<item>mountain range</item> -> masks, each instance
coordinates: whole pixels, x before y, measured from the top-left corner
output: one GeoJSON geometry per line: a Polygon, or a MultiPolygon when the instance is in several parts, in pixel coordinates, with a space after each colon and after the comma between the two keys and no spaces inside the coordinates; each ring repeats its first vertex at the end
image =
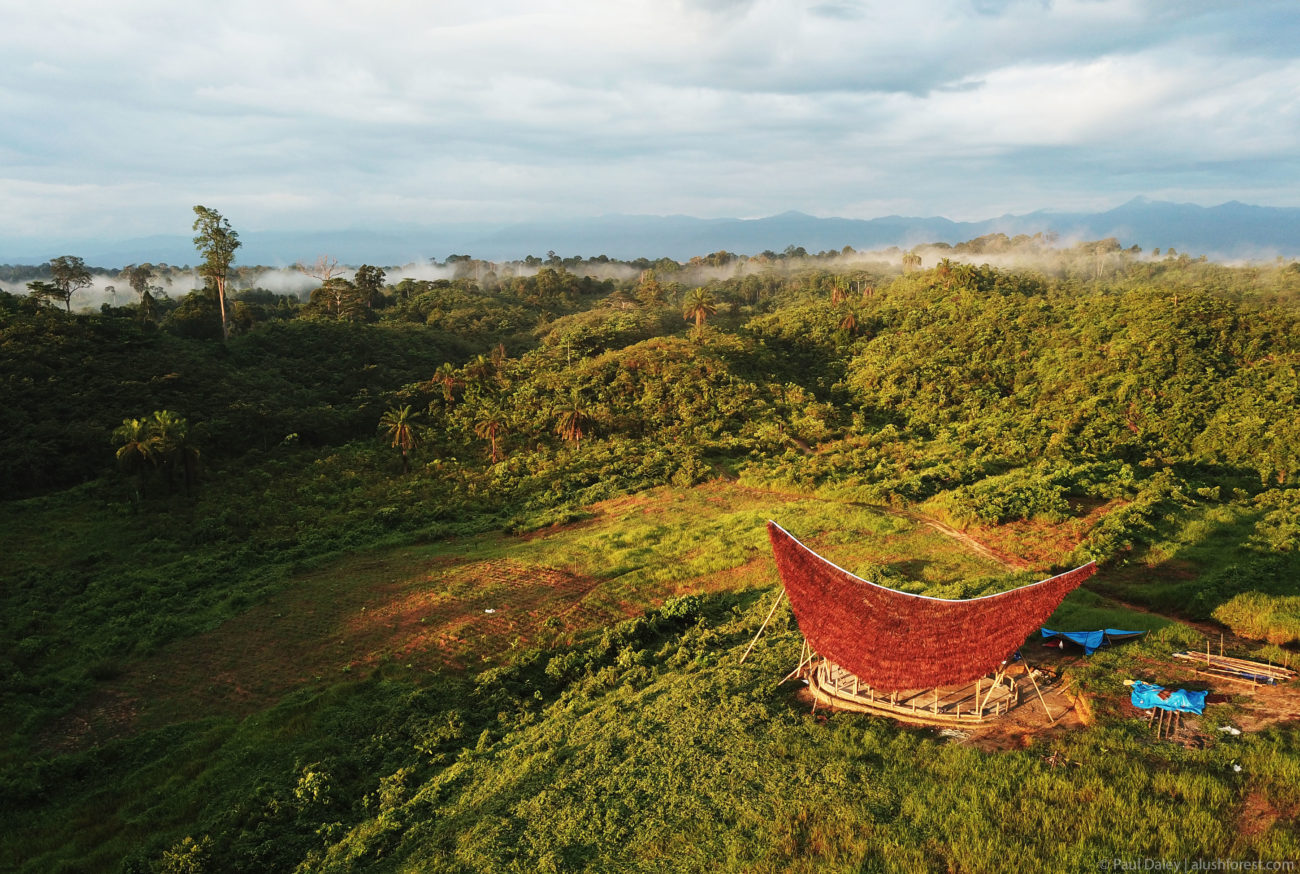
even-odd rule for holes
{"type": "MultiPolygon", "coordinates": [[[[621,259],[667,257],[680,260],[721,250],[750,255],[769,250],[779,252],[792,245],[814,252],[851,246],[861,251],[938,242],[955,243],[994,232],[1010,234],[1056,233],[1063,242],[1117,237],[1124,247],[1167,248],[1222,259],[1266,259],[1300,254],[1300,208],[1262,207],[1234,201],[1211,207],[1149,200],[1139,197],[1109,211],[1092,213],[1042,211],[964,222],[939,217],[819,218],[795,211],[756,219],[623,215],[494,225],[490,224],[374,227],[321,231],[243,231],[239,264],[288,265],[326,253],[344,263],[402,264],[423,260],[441,260],[454,253],[501,262],[555,251],[561,255],[604,256],[621,259]]],[[[118,241],[0,243],[0,264],[39,264],[61,254],[78,254],[90,265],[112,268],[143,261],[184,265],[198,260],[189,235],[161,235],[118,241]]]]}

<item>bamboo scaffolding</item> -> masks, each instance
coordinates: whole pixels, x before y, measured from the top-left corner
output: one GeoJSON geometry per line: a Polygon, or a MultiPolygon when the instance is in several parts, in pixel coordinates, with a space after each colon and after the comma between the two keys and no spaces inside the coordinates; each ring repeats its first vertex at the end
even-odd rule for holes
{"type": "Polygon", "coordinates": [[[809,648],[805,639],[801,647],[800,661],[795,669],[785,676],[781,682],[783,683],[799,677],[803,676],[805,667],[813,661],[814,656],[809,648]]]}
{"type": "Polygon", "coordinates": [[[1049,720],[1049,724],[1055,724],[1055,719],[1047,705],[1045,699],[1037,682],[1032,668],[1021,654],[1021,661],[1025,666],[1027,674],[1033,685],[1043,709],[1049,720]]]}
{"type": "Polygon", "coordinates": [[[739,662],[743,664],[749,654],[761,636],[785,596],[785,591],[783,587],[778,593],[776,598],[773,602],[772,607],[764,621],[754,636],[739,662]]]}
{"type": "Polygon", "coordinates": [[[809,676],[810,691],[819,704],[838,710],[866,712],[912,722],[940,726],[975,726],[986,723],[1003,715],[1019,702],[1019,693],[1015,683],[1008,678],[1006,683],[993,685],[987,689],[981,677],[979,706],[973,684],[949,688],[943,687],[878,694],[870,684],[863,683],[855,674],[823,658],[809,676]]]}

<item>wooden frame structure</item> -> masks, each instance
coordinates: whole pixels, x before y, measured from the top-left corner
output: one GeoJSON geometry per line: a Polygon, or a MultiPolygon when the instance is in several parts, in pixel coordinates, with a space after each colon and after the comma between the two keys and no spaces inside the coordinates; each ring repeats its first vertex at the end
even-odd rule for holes
{"type": "Polygon", "coordinates": [[[984,725],[1000,718],[1020,703],[1020,689],[1015,679],[1000,670],[991,677],[977,679],[974,683],[931,689],[879,692],[842,667],[823,659],[809,667],[806,679],[815,701],[831,708],[884,716],[905,722],[934,726],[955,727],[984,725]]]}

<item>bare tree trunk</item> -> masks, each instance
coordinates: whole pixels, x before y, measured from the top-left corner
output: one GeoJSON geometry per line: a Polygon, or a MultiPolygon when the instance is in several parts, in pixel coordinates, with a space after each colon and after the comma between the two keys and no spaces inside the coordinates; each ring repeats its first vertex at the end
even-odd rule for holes
{"type": "Polygon", "coordinates": [[[226,281],[225,277],[218,277],[216,281],[222,325],[223,335],[223,341],[228,341],[229,337],[229,333],[226,310],[226,297],[225,293],[226,281]]]}

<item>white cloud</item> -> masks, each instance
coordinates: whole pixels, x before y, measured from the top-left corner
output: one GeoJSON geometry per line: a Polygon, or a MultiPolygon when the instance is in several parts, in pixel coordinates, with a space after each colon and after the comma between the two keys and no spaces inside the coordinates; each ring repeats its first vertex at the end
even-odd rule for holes
{"type": "Polygon", "coordinates": [[[0,72],[0,196],[7,198],[0,236],[137,234],[186,230],[192,203],[212,204],[247,227],[345,226],[378,221],[508,220],[617,212],[759,215],[795,207],[812,213],[872,215],[867,210],[977,217],[996,211],[1075,206],[1161,192],[1225,200],[1253,190],[1274,203],[1300,203],[1300,168],[1291,156],[1300,131],[1299,17],[1278,2],[1168,4],[1157,0],[931,0],[906,4],[840,0],[811,5],[785,0],[630,0],[622,3],[576,2],[250,2],[197,6],[148,0],[1,2],[3,68],[0,72]]]}

